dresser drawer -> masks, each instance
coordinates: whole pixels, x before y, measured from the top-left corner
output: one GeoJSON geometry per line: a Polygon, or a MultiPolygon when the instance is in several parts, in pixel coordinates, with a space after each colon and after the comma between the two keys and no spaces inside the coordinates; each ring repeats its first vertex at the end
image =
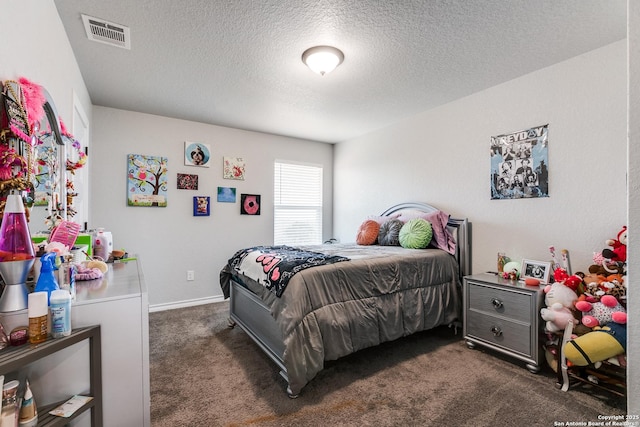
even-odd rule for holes
{"type": "Polygon", "coordinates": [[[473,282],[468,283],[467,309],[481,311],[490,314],[496,314],[511,319],[517,320],[526,323],[531,323],[532,303],[532,299],[530,294],[517,292],[484,285],[473,282]]]}
{"type": "Polygon", "coordinates": [[[490,315],[472,310],[468,310],[466,320],[466,336],[482,339],[493,345],[503,347],[511,351],[517,352],[527,356],[532,356],[531,337],[531,325],[528,323],[521,323],[490,315]]]}

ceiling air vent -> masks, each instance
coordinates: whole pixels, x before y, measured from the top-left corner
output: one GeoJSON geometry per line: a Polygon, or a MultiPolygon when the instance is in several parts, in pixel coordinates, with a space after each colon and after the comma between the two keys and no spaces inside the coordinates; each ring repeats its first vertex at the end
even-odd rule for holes
{"type": "Polygon", "coordinates": [[[131,49],[130,40],[130,29],[122,25],[110,22],[102,19],[89,16],[82,14],[83,21],[88,39],[94,41],[107,44],[118,47],[127,49],[131,49]]]}

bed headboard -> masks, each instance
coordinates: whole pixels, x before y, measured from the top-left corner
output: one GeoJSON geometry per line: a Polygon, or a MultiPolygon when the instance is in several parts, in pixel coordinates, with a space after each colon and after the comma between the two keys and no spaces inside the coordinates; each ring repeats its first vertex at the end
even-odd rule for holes
{"type": "MultiPolygon", "coordinates": [[[[471,274],[471,224],[467,218],[459,219],[450,217],[447,226],[451,232],[456,242],[456,252],[455,256],[459,266],[461,278],[471,274]]],[[[438,211],[439,209],[429,204],[418,202],[408,202],[395,205],[384,211],[380,216],[389,216],[405,212],[415,211],[424,213],[428,213],[438,211]]]]}

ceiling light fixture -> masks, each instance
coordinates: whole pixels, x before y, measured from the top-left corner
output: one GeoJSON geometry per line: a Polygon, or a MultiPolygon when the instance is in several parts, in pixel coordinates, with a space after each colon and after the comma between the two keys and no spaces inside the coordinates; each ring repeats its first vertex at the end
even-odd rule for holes
{"type": "Polygon", "coordinates": [[[302,61],[313,71],[323,76],[332,71],[344,61],[344,53],[335,47],[327,46],[316,46],[310,48],[303,52],[302,57],[302,61]]]}

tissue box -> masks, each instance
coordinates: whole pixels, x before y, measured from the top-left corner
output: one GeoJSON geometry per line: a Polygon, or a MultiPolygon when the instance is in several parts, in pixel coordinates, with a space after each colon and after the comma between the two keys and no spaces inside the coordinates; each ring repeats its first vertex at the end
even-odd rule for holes
{"type": "Polygon", "coordinates": [[[76,247],[80,247],[84,246],[88,247],[86,251],[89,256],[93,256],[92,251],[93,244],[91,235],[86,233],[80,233],[77,238],[75,244],[76,247]]]}

